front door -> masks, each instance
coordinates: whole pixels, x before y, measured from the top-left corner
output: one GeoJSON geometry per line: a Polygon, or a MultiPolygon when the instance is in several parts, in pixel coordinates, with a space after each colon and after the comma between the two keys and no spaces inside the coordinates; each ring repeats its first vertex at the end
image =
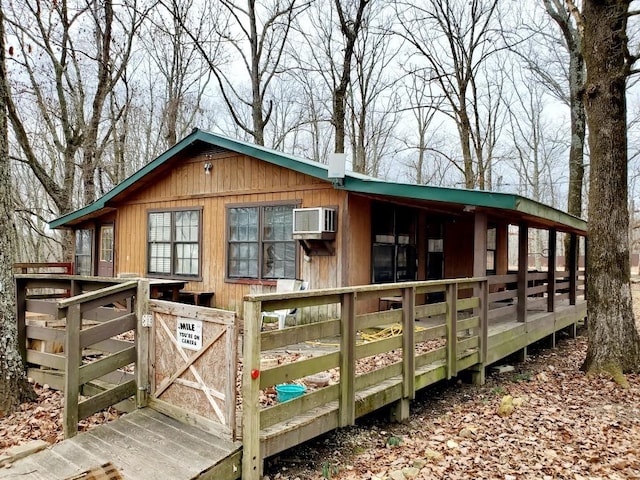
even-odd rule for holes
{"type": "Polygon", "coordinates": [[[99,233],[98,271],[98,276],[112,277],[114,273],[114,268],[113,264],[114,260],[114,224],[106,224],[100,226],[99,233]]]}

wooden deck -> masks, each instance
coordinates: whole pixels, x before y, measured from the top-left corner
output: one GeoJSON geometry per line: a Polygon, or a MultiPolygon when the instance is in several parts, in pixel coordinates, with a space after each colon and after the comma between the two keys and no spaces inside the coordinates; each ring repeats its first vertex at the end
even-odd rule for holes
{"type": "MultiPolygon", "coordinates": [[[[546,337],[555,340],[555,333],[566,328],[575,334],[576,323],[586,317],[583,282],[556,274],[535,274],[532,283],[512,275],[493,277],[375,285],[246,296],[242,362],[245,374],[242,378],[241,426],[236,430],[235,391],[236,380],[235,319],[232,312],[148,300],[148,285],[105,285],[102,290],[54,302],[27,298],[26,285],[47,286],[50,279],[24,279],[25,291],[19,290],[19,318],[23,339],[59,340],[65,336],[65,354],[41,353],[28,349],[24,357],[33,364],[55,369],[66,379],[60,384],[66,391],[65,434],[74,435],[78,420],[103,402],[117,402],[121,392],[99,394],[78,403],[79,388],[109,369],[131,361],[132,355],[122,358],[127,350],[116,344],[100,368],[98,362],[78,367],[84,347],[105,344],[103,337],[129,328],[136,331],[136,399],[140,410],[18,461],[10,469],[0,469],[0,478],[81,479],[83,471],[109,463],[126,479],[237,478],[260,479],[264,459],[334,429],[354,424],[357,418],[388,405],[397,421],[407,418],[416,391],[469,370],[475,383],[483,383],[485,367],[516,352],[526,355],[527,346],[546,337]],[[292,400],[267,406],[260,403],[262,392],[282,383],[303,382],[308,375],[338,370],[338,380],[292,400]],[[69,305],[77,305],[76,319],[135,291],[136,308],[91,328],[69,327],[69,305]],[[320,314],[316,322],[273,331],[261,331],[261,312],[285,308],[310,309],[320,314]],[[333,346],[305,355],[296,361],[263,368],[260,359],[269,358],[273,352],[311,344],[334,338],[333,346]],[[50,310],[67,319],[67,332],[25,325],[25,310],[46,313],[50,310]],[[203,323],[199,350],[184,350],[177,340],[176,321],[203,323]],[[361,332],[382,328],[391,324],[401,324],[399,332],[367,342],[361,341],[361,332]],[[355,370],[359,361],[383,354],[395,358],[362,373],[355,370]],[[376,309],[382,297],[402,298],[401,308],[389,310],[376,309]],[[504,290],[518,281],[523,289],[504,290]],[[428,302],[432,293],[439,294],[440,301],[428,302]],[[175,387],[175,396],[165,394],[175,387]],[[490,286],[502,288],[490,293],[490,286]],[[141,322],[152,313],[152,320],[141,322]]],[[[121,477],[97,477],[112,480],[121,477]]]]}
{"type": "MultiPolygon", "coordinates": [[[[81,473],[111,462],[123,479],[134,480],[225,479],[240,478],[241,446],[240,442],[230,442],[204,432],[198,428],[181,423],[150,408],[144,408],[123,416],[113,422],[102,425],[17,461],[9,468],[0,468],[0,479],[54,480],[72,478],[82,479],[81,473]]],[[[116,476],[103,476],[105,480],[120,478],[116,476]]]]}

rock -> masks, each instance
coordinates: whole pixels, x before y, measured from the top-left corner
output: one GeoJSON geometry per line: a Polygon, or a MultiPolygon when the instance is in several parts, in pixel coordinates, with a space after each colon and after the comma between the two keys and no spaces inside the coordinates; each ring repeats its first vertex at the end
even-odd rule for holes
{"type": "Polygon", "coordinates": [[[401,470],[390,471],[390,479],[393,480],[405,480],[406,476],[405,478],[403,471],[401,470]]]}
{"type": "Polygon", "coordinates": [[[492,372],[500,374],[511,372],[515,370],[514,366],[508,365],[501,365],[499,366],[493,367],[491,368],[492,372]]]}
{"type": "Polygon", "coordinates": [[[419,470],[423,468],[427,463],[424,459],[423,459],[417,458],[419,459],[415,459],[412,463],[412,466],[418,469],[419,470]]]}
{"type": "Polygon", "coordinates": [[[466,427],[465,427],[459,432],[459,436],[463,438],[473,438],[475,437],[477,432],[477,427],[468,426],[466,427]]]}
{"type": "Polygon", "coordinates": [[[409,479],[413,479],[417,478],[420,472],[419,468],[413,467],[406,467],[402,469],[402,472],[404,476],[404,478],[409,479]]]}
{"type": "Polygon", "coordinates": [[[425,459],[430,460],[437,461],[442,460],[443,456],[440,452],[430,449],[426,449],[424,455],[425,459]]]}

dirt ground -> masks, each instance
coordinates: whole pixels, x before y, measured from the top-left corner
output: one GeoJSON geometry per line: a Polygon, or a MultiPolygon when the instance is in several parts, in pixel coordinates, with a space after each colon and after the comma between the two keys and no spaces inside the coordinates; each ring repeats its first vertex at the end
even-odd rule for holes
{"type": "MultiPolygon", "coordinates": [[[[485,386],[475,386],[459,381],[445,382],[419,392],[411,406],[412,416],[405,424],[388,423],[388,412],[382,411],[359,420],[356,426],[333,432],[267,460],[264,480],[325,479],[401,480],[410,478],[483,479],[640,479],[640,375],[628,375],[630,388],[624,390],[608,378],[585,376],[579,369],[586,351],[586,338],[579,335],[577,339],[561,338],[555,349],[531,348],[529,357],[525,363],[507,362],[515,368],[507,373],[488,375],[485,386]],[[503,402],[507,407],[501,416],[498,411],[503,402]]],[[[36,439],[53,443],[62,439],[62,394],[38,385],[39,402],[23,405],[21,411],[0,420],[0,454],[8,447],[36,439]]],[[[110,409],[81,422],[81,430],[115,418],[118,414],[110,409]]],[[[640,284],[634,282],[634,307],[636,318],[640,318],[640,284]]]]}

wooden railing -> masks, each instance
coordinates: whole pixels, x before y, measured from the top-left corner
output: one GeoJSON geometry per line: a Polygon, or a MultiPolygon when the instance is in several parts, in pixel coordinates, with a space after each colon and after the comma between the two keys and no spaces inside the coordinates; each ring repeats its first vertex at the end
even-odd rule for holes
{"type": "Polygon", "coordinates": [[[42,262],[38,263],[14,263],[14,273],[26,274],[31,273],[31,274],[44,273],[54,273],[68,275],[73,274],[73,262],[42,262]]]}
{"type": "Polygon", "coordinates": [[[526,299],[526,309],[517,309],[519,294],[519,274],[495,275],[488,277],[489,291],[488,299],[489,305],[489,320],[507,316],[517,316],[518,320],[525,321],[527,311],[539,309],[550,312],[555,311],[556,305],[562,301],[566,301],[573,306],[578,298],[584,298],[584,288],[585,282],[584,271],[579,271],[577,277],[572,280],[571,274],[566,271],[554,271],[552,276],[547,271],[539,272],[527,272],[526,279],[526,288],[521,296],[526,299]]]}
{"type": "Polygon", "coordinates": [[[244,310],[245,314],[243,394],[243,478],[258,478],[262,459],[318,434],[342,426],[352,425],[356,418],[385,405],[395,403],[395,416],[400,419],[408,417],[409,401],[415,397],[415,391],[440,379],[449,378],[475,365],[482,365],[486,356],[487,332],[488,285],[486,279],[459,279],[442,281],[417,282],[307,291],[285,294],[252,295],[245,297],[244,310]],[[341,317],[270,332],[261,332],[261,312],[292,308],[306,308],[338,304],[341,317]],[[260,391],[275,385],[300,380],[321,372],[331,372],[338,381],[292,400],[267,407],[260,406],[260,391]],[[260,370],[261,360],[271,351],[311,342],[327,343],[335,342],[334,348],[326,348],[305,359],[260,370]],[[399,332],[368,342],[362,342],[360,333],[395,323],[403,325],[399,332]],[[396,298],[402,307],[394,310],[376,311],[382,298],[396,298]],[[369,368],[359,371],[364,361],[381,355],[387,357],[387,362],[369,362],[369,368]],[[310,416],[320,418],[315,427],[308,426],[310,416]],[[424,326],[416,328],[416,319],[421,319],[424,326]]]}
{"type": "Polygon", "coordinates": [[[64,401],[64,433],[67,438],[76,435],[78,421],[136,394],[136,381],[133,374],[119,370],[137,362],[137,351],[135,342],[114,338],[123,333],[139,331],[138,320],[148,300],[149,285],[146,281],[93,280],[87,277],[62,277],[58,275],[16,275],[19,343],[23,350],[23,356],[28,366],[28,374],[40,383],[46,383],[65,392],[64,401]],[[67,291],[76,292],[74,296],[65,299],[67,291]],[[43,289],[52,293],[43,295],[39,292],[43,289]],[[90,397],[83,400],[78,399],[81,394],[90,397]],[[91,353],[91,362],[84,353],[91,353]]]}

